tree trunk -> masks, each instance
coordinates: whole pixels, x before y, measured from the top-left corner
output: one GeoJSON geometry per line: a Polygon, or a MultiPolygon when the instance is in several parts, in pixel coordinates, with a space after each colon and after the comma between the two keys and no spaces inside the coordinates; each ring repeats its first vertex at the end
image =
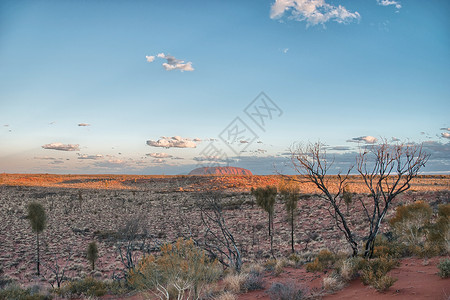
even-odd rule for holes
{"type": "Polygon", "coordinates": [[[37,233],[37,240],[36,238],[37,244],[37,262],[36,260],[37,266],[37,275],[40,276],[40,258],[39,247],[40,249],[39,240],[39,233],[37,233]]]}
{"type": "Polygon", "coordinates": [[[270,247],[272,256],[275,260],[275,257],[273,247],[273,215],[271,214],[269,214],[269,229],[270,243],[270,247]]]}
{"type": "Polygon", "coordinates": [[[291,249],[293,254],[295,253],[294,244],[294,211],[292,211],[291,214],[291,249]]]}

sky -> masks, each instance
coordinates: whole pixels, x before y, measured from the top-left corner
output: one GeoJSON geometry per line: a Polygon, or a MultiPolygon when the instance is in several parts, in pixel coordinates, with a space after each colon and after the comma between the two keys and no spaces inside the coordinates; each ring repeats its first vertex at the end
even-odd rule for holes
{"type": "Polygon", "coordinates": [[[0,4],[0,172],[16,173],[101,174],[186,174],[197,166],[228,165],[246,168],[256,174],[293,173],[289,166],[289,150],[293,143],[322,141],[338,163],[349,163],[361,147],[376,144],[383,140],[422,144],[431,157],[423,173],[450,174],[450,2],[445,0],[428,1],[418,0],[341,0],[176,1],[148,0],[144,1],[94,0],[73,1],[3,0],[0,4]]]}

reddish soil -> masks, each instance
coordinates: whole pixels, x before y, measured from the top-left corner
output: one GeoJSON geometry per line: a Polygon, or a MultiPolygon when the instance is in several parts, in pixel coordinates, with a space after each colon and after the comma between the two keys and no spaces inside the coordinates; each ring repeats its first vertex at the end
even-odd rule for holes
{"type": "Polygon", "coordinates": [[[260,291],[255,291],[239,295],[238,300],[249,300],[254,299],[269,300],[270,298],[267,292],[273,282],[278,282],[285,283],[290,281],[301,286],[307,287],[318,298],[322,298],[327,300],[340,299],[363,299],[367,300],[376,299],[406,299],[410,300],[421,299],[439,299],[446,300],[450,299],[450,278],[444,279],[440,278],[437,274],[437,264],[442,257],[435,257],[430,259],[412,258],[406,258],[401,261],[401,265],[393,270],[388,274],[398,279],[390,289],[383,293],[378,292],[373,288],[369,286],[365,286],[360,279],[356,279],[351,282],[343,289],[333,294],[327,295],[321,290],[323,277],[327,275],[323,273],[308,273],[304,269],[286,268],[285,271],[278,276],[269,275],[265,277],[265,289],[260,291]]]}

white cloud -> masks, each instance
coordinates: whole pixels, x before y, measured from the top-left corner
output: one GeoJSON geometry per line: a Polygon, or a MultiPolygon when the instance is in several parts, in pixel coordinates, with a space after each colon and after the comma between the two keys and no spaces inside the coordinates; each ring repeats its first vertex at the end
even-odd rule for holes
{"type": "Polygon", "coordinates": [[[154,158],[152,162],[155,163],[159,163],[157,164],[161,163],[165,163],[167,161],[161,158],[156,158],[155,160],[154,158]]]}
{"type": "Polygon", "coordinates": [[[192,140],[187,138],[183,138],[179,136],[176,136],[172,137],[163,137],[160,139],[156,141],[152,140],[149,140],[146,142],[148,146],[157,147],[172,148],[170,147],[179,148],[196,148],[197,144],[193,141],[192,140]]]}
{"type": "Polygon", "coordinates": [[[347,140],[347,142],[365,142],[367,144],[373,144],[377,142],[377,138],[376,138],[372,136],[363,136],[359,137],[353,138],[351,140],[347,140]]]}
{"type": "Polygon", "coordinates": [[[150,153],[145,155],[148,156],[156,158],[170,158],[173,156],[166,153],[150,153]]]}
{"type": "Polygon", "coordinates": [[[285,54],[289,51],[289,48],[285,48],[281,51],[285,54]]]}
{"type": "Polygon", "coordinates": [[[340,5],[336,6],[326,3],[325,0],[276,0],[271,9],[270,18],[275,19],[281,18],[285,13],[290,12],[292,19],[299,21],[307,21],[307,26],[312,25],[324,24],[329,21],[334,21],[338,23],[348,23],[352,21],[360,19],[360,14],[357,12],[350,12],[344,7],[340,5]]]}
{"type": "Polygon", "coordinates": [[[79,123],[78,126],[87,127],[85,126],[90,126],[90,124],[86,123],[79,123]]]}
{"type": "Polygon", "coordinates": [[[50,144],[46,144],[41,147],[45,149],[64,151],[80,151],[79,148],[79,144],[68,144],[56,143],[52,143],[50,144]]]}
{"type": "Polygon", "coordinates": [[[225,156],[203,156],[201,157],[194,157],[193,160],[201,162],[205,161],[214,162],[230,162],[230,160],[225,156]]]}
{"type": "Polygon", "coordinates": [[[442,132],[444,133],[441,133],[441,136],[444,138],[450,139],[450,133],[446,132],[442,132]]]}
{"type": "Polygon", "coordinates": [[[398,9],[400,9],[402,7],[400,3],[398,1],[390,0],[377,0],[378,5],[384,6],[388,6],[393,5],[398,9]]]}
{"type": "MultiPolygon", "coordinates": [[[[177,59],[173,56],[164,54],[165,53],[160,53],[156,55],[157,58],[161,58],[166,59],[166,62],[161,65],[168,71],[176,70],[180,70],[181,72],[186,71],[194,71],[194,69],[192,66],[192,62],[186,62],[182,60],[177,59]]],[[[146,56],[146,58],[148,62],[152,62],[155,60],[155,56],[146,56]]]]}
{"type": "Polygon", "coordinates": [[[93,160],[97,160],[105,158],[103,156],[103,155],[98,154],[96,155],[87,155],[83,154],[78,157],[78,159],[93,160]]]}

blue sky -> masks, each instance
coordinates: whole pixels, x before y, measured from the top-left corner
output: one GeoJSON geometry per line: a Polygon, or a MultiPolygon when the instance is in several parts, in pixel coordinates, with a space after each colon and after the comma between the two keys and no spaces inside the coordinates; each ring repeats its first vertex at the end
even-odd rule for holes
{"type": "Polygon", "coordinates": [[[180,174],[207,163],[208,159],[228,157],[231,165],[245,167],[258,174],[272,174],[275,166],[287,162],[285,152],[293,142],[321,141],[332,147],[339,146],[345,150],[333,151],[337,158],[351,156],[358,145],[374,142],[372,138],[394,138],[410,142],[425,142],[432,155],[425,172],[450,173],[450,17],[450,3],[446,1],[394,1],[390,0],[344,1],[318,0],[218,1],[26,1],[0,1],[0,172],[180,174]],[[278,108],[261,129],[243,110],[263,91],[278,108]],[[257,137],[254,141],[239,139],[230,141],[219,136],[237,116],[257,137]],[[220,150],[220,155],[205,155],[205,149],[211,145],[220,150]],[[349,142],[358,137],[361,143],[349,142]]]}

